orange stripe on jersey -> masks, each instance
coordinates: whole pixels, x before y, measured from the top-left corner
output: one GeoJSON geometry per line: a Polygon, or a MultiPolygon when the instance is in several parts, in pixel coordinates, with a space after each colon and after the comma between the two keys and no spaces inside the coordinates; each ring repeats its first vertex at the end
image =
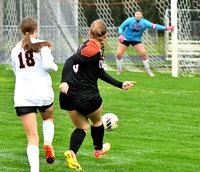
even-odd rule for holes
{"type": "Polygon", "coordinates": [[[98,53],[99,52],[99,48],[97,44],[94,42],[90,40],[91,41],[88,41],[87,45],[86,43],[87,46],[81,50],[81,54],[87,57],[91,57],[98,53]]]}

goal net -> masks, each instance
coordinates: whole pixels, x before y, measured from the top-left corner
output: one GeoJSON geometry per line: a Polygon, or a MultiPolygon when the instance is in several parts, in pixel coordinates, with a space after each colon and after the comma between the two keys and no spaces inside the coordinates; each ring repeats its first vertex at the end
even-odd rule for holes
{"type": "MultiPolygon", "coordinates": [[[[90,25],[88,16],[87,18],[85,9],[93,5],[93,10],[91,14],[96,14],[97,18],[104,20],[108,27],[108,38],[106,39],[105,48],[106,65],[111,69],[116,70],[116,56],[117,48],[119,43],[118,38],[118,29],[119,25],[117,25],[113,15],[115,13],[113,6],[120,6],[120,12],[128,18],[134,15],[135,10],[142,9],[141,2],[145,3],[146,0],[122,0],[118,1],[114,0],[96,0],[92,1],[88,0],[6,0],[0,0],[0,63],[10,63],[10,51],[14,46],[18,42],[23,38],[20,33],[19,24],[20,20],[24,17],[32,17],[37,20],[39,28],[39,39],[52,41],[54,45],[54,49],[52,52],[57,63],[63,63],[71,54],[75,52],[78,46],[89,38],[88,34],[90,25]]],[[[180,76],[192,76],[199,73],[200,41],[200,4],[199,0],[188,1],[188,0],[177,1],[177,45],[178,71],[180,76]]],[[[142,37],[142,41],[145,47],[152,68],[160,72],[171,72],[172,66],[173,47],[172,32],[162,31],[165,36],[160,36],[156,30],[150,28],[145,30],[142,37]]],[[[144,71],[143,64],[140,55],[130,46],[124,54],[123,59],[123,67],[128,70],[140,71],[144,71]]],[[[171,13],[171,4],[169,0],[155,0],[154,9],[149,9],[152,10],[157,11],[157,15],[163,22],[158,24],[167,26],[171,25],[173,20],[171,13]]],[[[148,19],[148,15],[143,17],[148,19]]]]}
{"type": "Polygon", "coordinates": [[[78,20],[77,22],[78,14],[78,0],[73,0],[73,3],[68,3],[68,1],[56,0],[4,0],[0,7],[5,10],[2,17],[3,22],[0,29],[1,38],[0,36],[0,46],[3,48],[0,52],[1,60],[0,58],[0,63],[5,63],[10,64],[10,52],[13,47],[22,39],[20,32],[19,24],[23,17],[32,17],[36,19],[38,24],[39,29],[39,33],[38,38],[44,40],[48,40],[52,42],[54,46],[52,53],[54,56],[56,63],[63,63],[71,54],[75,52],[78,46],[78,20]]]}
{"type": "MultiPolygon", "coordinates": [[[[181,1],[177,1],[177,21],[175,21],[176,25],[177,33],[175,40],[170,36],[166,32],[165,39],[165,44],[166,60],[168,61],[172,61],[173,51],[172,52],[173,47],[172,44],[174,43],[177,47],[176,46],[177,61],[177,65],[178,75],[181,76],[193,76],[200,73],[199,69],[200,65],[200,1],[198,0],[189,1],[187,0],[183,0],[181,1]]],[[[168,0],[156,0],[156,6],[159,11],[160,16],[165,24],[166,26],[171,25],[171,21],[172,23],[174,19],[172,13],[170,3],[168,0]]]]}
{"type": "MultiPolygon", "coordinates": [[[[200,48],[200,2],[197,0],[192,1],[193,3],[187,0],[183,0],[181,1],[177,1],[177,25],[175,26],[177,29],[177,43],[178,69],[179,76],[192,76],[200,72],[199,70],[200,48]]],[[[123,0],[113,3],[113,1],[105,0],[95,0],[93,4],[87,4],[89,5],[94,5],[95,3],[97,16],[105,21],[108,27],[108,37],[106,41],[106,54],[107,63],[111,66],[115,65],[116,54],[119,41],[117,40],[118,34],[117,29],[113,15],[112,6],[117,4],[122,6],[127,18],[134,16],[134,12],[138,9],[142,9],[144,11],[140,6],[141,1],[135,0],[123,0]]],[[[163,72],[171,72],[172,68],[172,57],[173,53],[172,48],[172,32],[164,31],[164,37],[158,37],[156,30],[150,28],[145,30],[142,37],[142,41],[145,47],[152,68],[158,71],[163,72]]],[[[159,23],[165,26],[172,25],[172,21],[175,20],[171,14],[171,9],[172,1],[166,0],[156,0],[154,5],[159,17],[162,19],[163,23],[159,23]]],[[[129,70],[134,70],[141,71],[143,66],[140,55],[131,47],[129,47],[130,51],[125,51],[123,58],[123,67],[129,70]]],[[[84,23],[84,28],[86,28],[87,19],[83,17],[80,23],[84,23]]],[[[84,3],[80,3],[79,8],[82,8],[81,12],[81,16],[84,16],[84,11],[82,7],[84,3]]],[[[78,28],[82,27],[80,24],[78,28]]],[[[80,11],[79,14],[80,17],[80,11]]]]}

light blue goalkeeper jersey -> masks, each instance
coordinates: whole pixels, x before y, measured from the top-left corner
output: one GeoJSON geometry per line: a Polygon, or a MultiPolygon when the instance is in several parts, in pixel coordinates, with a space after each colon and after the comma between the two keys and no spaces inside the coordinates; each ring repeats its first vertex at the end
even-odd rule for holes
{"type": "Polygon", "coordinates": [[[141,37],[143,33],[146,28],[153,28],[159,30],[165,30],[166,28],[167,27],[158,24],[154,24],[151,22],[143,18],[138,22],[136,21],[135,17],[130,17],[123,22],[118,29],[119,34],[123,34],[123,35],[126,39],[126,41],[141,41],[141,37]]]}

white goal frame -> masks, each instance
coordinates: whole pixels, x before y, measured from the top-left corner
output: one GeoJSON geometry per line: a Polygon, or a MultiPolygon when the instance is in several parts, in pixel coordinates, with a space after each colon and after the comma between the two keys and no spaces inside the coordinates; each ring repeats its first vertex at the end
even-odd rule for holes
{"type": "MultiPolygon", "coordinates": [[[[178,26],[177,21],[178,20],[177,16],[177,12],[178,10],[177,5],[178,1],[176,0],[171,0],[171,23],[173,27],[174,25],[174,30],[172,33],[172,40],[166,41],[168,42],[167,55],[166,59],[172,61],[172,76],[174,77],[178,77],[179,67],[179,66],[178,62],[181,61],[187,60],[188,61],[193,61],[195,62],[200,61],[200,58],[178,58],[178,54],[181,55],[187,55],[192,56],[190,55],[200,56],[200,41],[188,40],[178,40],[178,35],[177,30],[178,26]],[[168,55],[170,55],[173,57],[169,58],[168,59],[168,55]],[[192,47],[193,51],[190,50],[192,47]]],[[[185,9],[181,9],[182,11],[185,9]]]]}

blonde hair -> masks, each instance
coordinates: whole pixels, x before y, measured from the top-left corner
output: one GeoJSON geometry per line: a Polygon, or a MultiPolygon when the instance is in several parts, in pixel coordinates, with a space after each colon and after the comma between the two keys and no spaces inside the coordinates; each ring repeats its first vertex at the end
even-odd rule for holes
{"type": "Polygon", "coordinates": [[[40,42],[36,43],[32,43],[30,39],[30,34],[33,34],[35,30],[36,30],[38,26],[36,20],[32,18],[28,17],[24,18],[23,18],[20,23],[20,28],[21,32],[25,35],[24,36],[22,40],[22,48],[25,50],[35,52],[39,52],[42,47],[47,46],[51,48],[52,50],[53,46],[52,43],[49,41],[40,42]]]}
{"type": "Polygon", "coordinates": [[[103,55],[105,47],[104,46],[104,37],[107,32],[107,28],[106,24],[101,20],[100,19],[93,21],[93,23],[91,25],[89,32],[90,38],[95,39],[96,39],[100,42],[101,46],[102,55],[102,59],[104,59],[104,55],[103,55]]]}

